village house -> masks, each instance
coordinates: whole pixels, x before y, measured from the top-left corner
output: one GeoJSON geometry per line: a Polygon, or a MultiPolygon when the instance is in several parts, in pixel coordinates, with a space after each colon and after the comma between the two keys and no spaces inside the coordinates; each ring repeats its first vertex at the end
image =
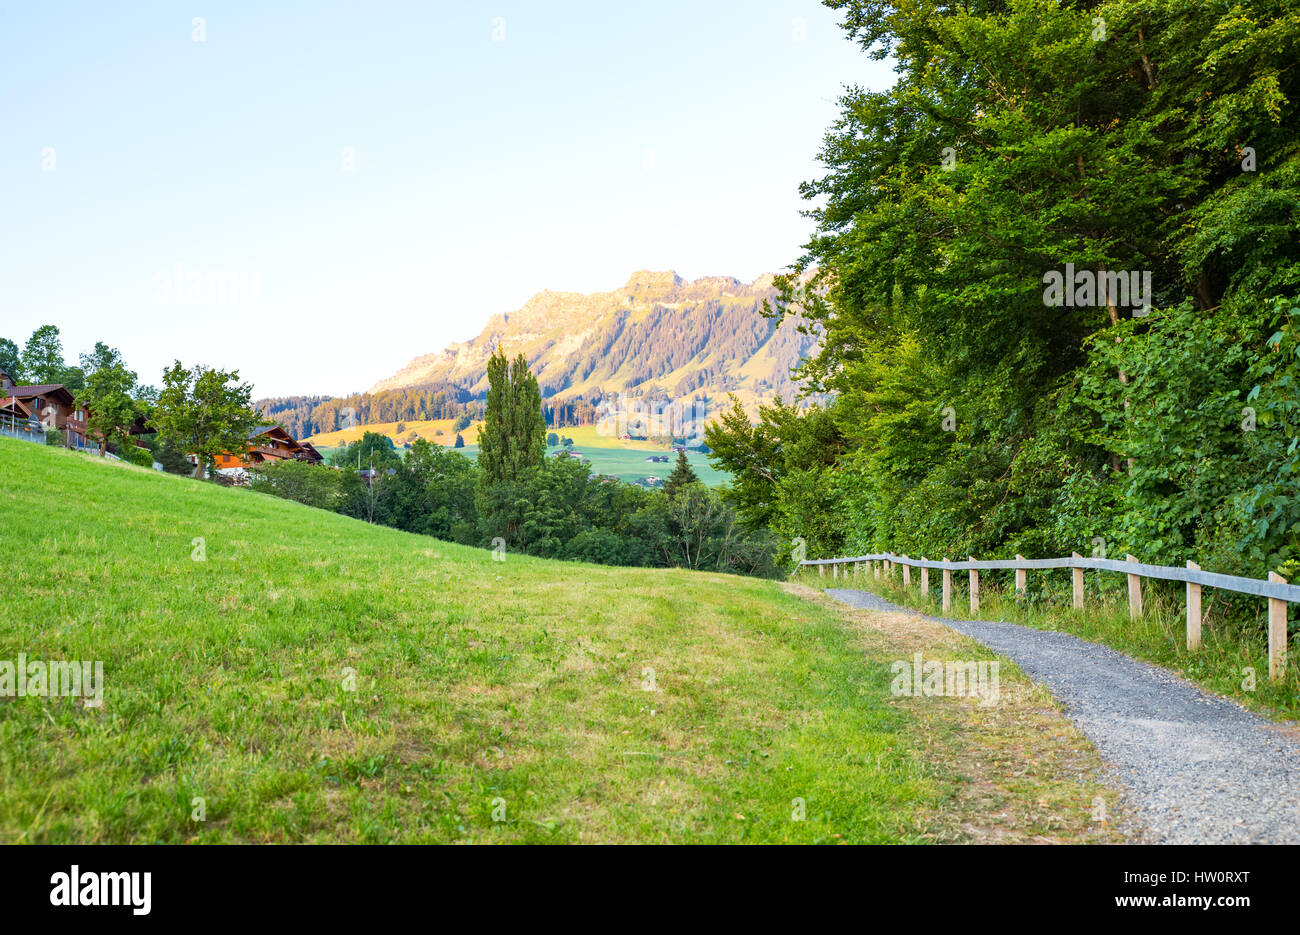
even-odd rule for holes
{"type": "Polygon", "coordinates": [[[38,424],[46,428],[56,428],[64,431],[65,441],[70,447],[85,448],[98,448],[98,441],[91,436],[87,427],[87,413],[84,407],[77,406],[73,393],[63,384],[20,385],[15,383],[7,372],[0,370],[0,415],[18,422],[25,422],[33,428],[38,424]]]}
{"type": "Polygon", "coordinates": [[[248,434],[248,447],[242,454],[224,453],[216,457],[217,472],[242,482],[247,479],[251,468],[257,465],[287,460],[296,460],[316,464],[322,463],[323,459],[319,452],[309,443],[300,443],[278,424],[260,425],[248,434]]]}

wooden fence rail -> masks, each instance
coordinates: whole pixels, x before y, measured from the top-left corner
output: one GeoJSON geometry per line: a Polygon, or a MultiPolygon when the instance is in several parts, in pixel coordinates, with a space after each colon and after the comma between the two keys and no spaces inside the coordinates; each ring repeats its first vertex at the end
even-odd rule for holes
{"type": "Polygon", "coordinates": [[[840,577],[842,566],[850,565],[855,577],[864,563],[879,578],[882,565],[887,577],[891,576],[893,567],[902,565],[904,587],[910,587],[910,568],[921,568],[920,583],[922,594],[929,594],[929,569],[942,570],[942,609],[950,610],[952,598],[952,571],[969,571],[969,594],[972,613],[979,608],[979,570],[1015,570],[1015,591],[1023,593],[1026,587],[1027,571],[1035,570],[1072,569],[1072,607],[1082,609],[1084,605],[1083,572],[1089,570],[1118,572],[1127,575],[1130,616],[1135,619],[1144,613],[1140,579],[1148,578],[1184,582],[1187,586],[1187,646],[1190,651],[1198,650],[1201,640],[1201,587],[1208,587],[1266,598],[1269,602],[1268,644],[1270,678],[1280,681],[1286,669],[1287,645],[1287,603],[1300,603],[1300,586],[1288,584],[1280,575],[1272,572],[1266,580],[1203,571],[1190,560],[1185,568],[1145,564],[1130,555],[1123,561],[1084,557],[1077,553],[1068,558],[996,560],[970,560],[960,561],[915,559],[890,553],[874,553],[860,556],[802,561],[799,566],[817,566],[821,575],[829,565],[835,578],[840,577]]]}

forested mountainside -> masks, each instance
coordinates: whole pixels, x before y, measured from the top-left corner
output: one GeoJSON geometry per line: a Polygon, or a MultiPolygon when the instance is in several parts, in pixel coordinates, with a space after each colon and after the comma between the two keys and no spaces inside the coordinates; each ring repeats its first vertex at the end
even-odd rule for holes
{"type": "Polygon", "coordinates": [[[594,422],[601,399],[622,394],[671,400],[690,398],[705,402],[711,412],[728,405],[727,394],[735,393],[747,406],[779,396],[789,402],[799,391],[790,371],[817,348],[816,336],[800,332],[799,321],[788,316],[780,321],[764,316],[764,304],[774,298],[773,277],[768,274],[748,284],[726,276],[686,281],[673,272],[639,271],[621,289],[589,295],[549,291],[538,293],[518,311],[494,316],[476,338],[418,358],[367,392],[344,397],[294,396],[258,400],[256,406],[299,438],[354,425],[481,416],[486,388],[486,362],[498,343],[509,357],[523,353],[540,382],[547,424],[579,425],[594,422]]]}
{"type": "Polygon", "coordinates": [[[763,315],[764,302],[774,298],[773,277],[768,274],[748,284],[729,277],[709,277],[687,281],[673,272],[634,272],[622,288],[592,295],[546,291],[533,296],[519,311],[494,316],[476,338],[415,359],[395,375],[374,385],[372,392],[440,382],[466,388],[476,397],[486,391],[486,361],[498,343],[509,357],[523,352],[539,381],[544,398],[597,397],[623,393],[679,398],[693,393],[717,397],[732,391],[746,401],[780,395],[789,400],[797,391],[789,371],[815,347],[816,338],[801,333],[795,321],[778,322],[763,315]]]}

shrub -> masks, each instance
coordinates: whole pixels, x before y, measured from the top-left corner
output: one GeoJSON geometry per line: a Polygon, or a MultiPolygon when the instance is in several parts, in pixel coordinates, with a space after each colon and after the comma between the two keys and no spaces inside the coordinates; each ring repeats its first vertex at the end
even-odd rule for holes
{"type": "Polygon", "coordinates": [[[119,447],[119,456],[123,460],[142,467],[153,468],[154,458],[152,452],[147,449],[138,447],[130,442],[119,447]]]}
{"type": "Polygon", "coordinates": [[[291,460],[259,465],[251,485],[253,489],[318,508],[333,509],[338,501],[341,490],[340,476],[338,472],[327,467],[291,460]]]}

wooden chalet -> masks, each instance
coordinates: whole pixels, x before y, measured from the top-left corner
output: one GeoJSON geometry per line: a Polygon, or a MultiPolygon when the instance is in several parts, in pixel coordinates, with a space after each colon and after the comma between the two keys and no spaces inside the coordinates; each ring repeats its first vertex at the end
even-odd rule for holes
{"type": "Polygon", "coordinates": [[[258,426],[248,435],[248,446],[245,452],[238,456],[231,453],[223,453],[216,458],[216,468],[223,473],[243,472],[256,465],[286,460],[296,460],[320,464],[324,459],[311,444],[300,443],[278,424],[258,426]]]}
{"type": "Polygon", "coordinates": [[[0,412],[7,416],[39,423],[48,428],[67,429],[73,437],[71,442],[78,447],[88,447],[98,443],[91,437],[86,425],[87,413],[84,407],[79,407],[72,392],[63,384],[16,385],[7,372],[0,370],[0,412]]]}

